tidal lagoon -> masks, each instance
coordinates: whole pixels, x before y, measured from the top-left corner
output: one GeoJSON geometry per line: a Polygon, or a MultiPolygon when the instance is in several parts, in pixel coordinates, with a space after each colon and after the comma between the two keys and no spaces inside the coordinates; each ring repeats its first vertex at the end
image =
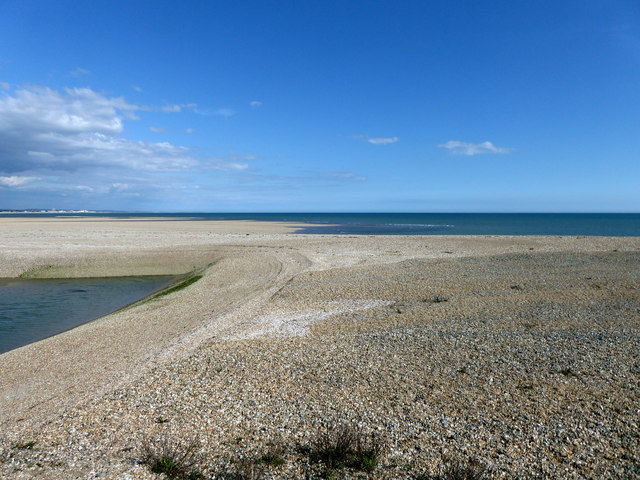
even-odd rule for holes
{"type": "Polygon", "coordinates": [[[147,276],[141,277],[62,279],[0,279],[0,354],[59,333],[113,312],[151,294],[156,291],[165,287],[173,280],[173,276],[147,276]]]}

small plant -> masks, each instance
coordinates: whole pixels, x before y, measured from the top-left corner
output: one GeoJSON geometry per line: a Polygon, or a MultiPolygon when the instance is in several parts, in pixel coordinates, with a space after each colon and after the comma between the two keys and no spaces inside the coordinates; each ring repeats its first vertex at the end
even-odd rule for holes
{"type": "Polygon", "coordinates": [[[14,445],[14,448],[23,450],[27,449],[31,449],[35,446],[36,442],[34,441],[30,441],[26,442],[19,442],[14,445]]]}
{"type": "Polygon", "coordinates": [[[567,367],[562,369],[558,372],[565,376],[570,377],[577,377],[577,374],[569,367],[567,367]]]}
{"type": "Polygon", "coordinates": [[[264,466],[260,464],[256,464],[255,462],[248,459],[242,459],[237,465],[232,477],[235,480],[259,480],[263,477],[264,471],[264,466]]]}
{"type": "Polygon", "coordinates": [[[332,469],[351,468],[371,473],[377,466],[379,460],[384,451],[384,445],[376,435],[367,435],[350,425],[342,425],[332,429],[328,433],[317,438],[312,447],[312,459],[324,463],[330,473],[332,469]]]}
{"type": "Polygon", "coordinates": [[[154,473],[163,473],[170,477],[175,477],[180,469],[179,465],[176,460],[170,457],[162,457],[164,458],[157,459],[151,466],[150,470],[154,473]]]}
{"type": "Polygon", "coordinates": [[[186,477],[187,480],[204,480],[205,478],[204,474],[198,471],[191,471],[186,477]]]}
{"type": "Polygon", "coordinates": [[[437,303],[441,303],[449,301],[449,298],[442,296],[438,295],[434,295],[436,296],[426,298],[422,300],[424,304],[425,303],[432,303],[436,304],[437,303]]]}
{"type": "Polygon", "coordinates": [[[516,386],[517,389],[522,390],[533,390],[534,388],[535,387],[531,384],[520,384],[516,386]]]}
{"type": "Polygon", "coordinates": [[[185,446],[178,443],[171,442],[166,439],[156,444],[145,443],[143,447],[143,462],[149,466],[151,472],[159,474],[164,474],[171,479],[180,479],[195,480],[203,477],[201,473],[194,468],[197,463],[196,452],[196,446],[193,442],[185,446]]]}
{"type": "Polygon", "coordinates": [[[464,463],[458,460],[449,460],[445,462],[441,470],[441,474],[438,478],[442,480],[483,480],[489,477],[489,469],[473,458],[464,463]]]}
{"type": "Polygon", "coordinates": [[[161,416],[156,418],[156,423],[160,424],[164,424],[169,422],[169,420],[161,416]]]}
{"type": "Polygon", "coordinates": [[[269,452],[261,457],[259,460],[259,463],[270,466],[275,467],[281,466],[281,465],[285,464],[284,458],[277,453],[273,452],[269,452]]]}
{"type": "Polygon", "coordinates": [[[378,461],[378,453],[372,450],[362,452],[359,456],[357,468],[362,471],[371,472],[377,467],[378,461]]]}

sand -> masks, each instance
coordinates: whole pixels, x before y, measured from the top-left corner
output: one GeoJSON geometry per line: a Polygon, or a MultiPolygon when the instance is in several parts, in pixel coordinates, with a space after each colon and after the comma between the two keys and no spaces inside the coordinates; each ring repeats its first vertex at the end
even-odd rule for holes
{"type": "MultiPolygon", "coordinates": [[[[0,277],[50,278],[199,273],[204,277],[184,290],[139,304],[49,339],[0,355],[0,478],[158,478],[144,462],[143,444],[196,442],[199,458],[195,467],[206,478],[251,478],[261,478],[326,478],[328,469],[308,454],[318,436],[346,423],[376,436],[386,447],[372,478],[429,478],[442,468],[443,456],[466,462],[476,458],[496,478],[635,478],[640,472],[638,435],[640,324],[640,238],[559,237],[400,237],[295,235],[300,225],[265,222],[238,222],[0,218],[0,277]],[[276,445],[286,464],[279,467],[260,466],[254,462],[276,445]]],[[[340,468],[335,478],[357,478],[358,472],[340,468]]]]}

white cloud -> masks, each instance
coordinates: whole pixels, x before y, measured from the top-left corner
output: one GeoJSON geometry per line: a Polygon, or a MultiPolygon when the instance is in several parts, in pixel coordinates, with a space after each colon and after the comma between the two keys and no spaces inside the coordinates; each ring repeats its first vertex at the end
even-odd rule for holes
{"type": "Polygon", "coordinates": [[[482,154],[508,154],[515,150],[511,148],[503,148],[497,147],[488,141],[476,144],[458,141],[448,141],[447,143],[438,145],[439,148],[443,148],[449,150],[450,153],[456,155],[463,155],[470,156],[482,154]]]}
{"type": "Polygon", "coordinates": [[[250,166],[248,164],[236,162],[231,162],[233,163],[222,163],[216,166],[216,170],[239,171],[247,170],[250,166]]]}
{"type": "Polygon", "coordinates": [[[0,176],[0,185],[11,187],[18,187],[41,179],[39,177],[17,176],[0,176]]]}
{"type": "Polygon", "coordinates": [[[209,159],[205,167],[205,168],[209,170],[224,171],[243,171],[248,169],[249,165],[243,162],[231,161],[226,160],[222,159],[209,159]]]}
{"type": "Polygon", "coordinates": [[[162,134],[166,133],[166,129],[159,127],[149,127],[149,131],[153,132],[154,133],[162,134]]]}
{"type": "Polygon", "coordinates": [[[10,90],[11,87],[9,83],[7,82],[0,82],[0,89],[7,91],[10,90]]]}
{"type": "Polygon", "coordinates": [[[161,106],[161,111],[168,113],[177,113],[181,111],[182,109],[183,108],[179,105],[176,104],[172,105],[166,105],[162,107],[161,106]]]}
{"type": "Polygon", "coordinates": [[[359,135],[352,137],[355,139],[365,141],[374,145],[387,145],[395,143],[399,141],[399,137],[370,137],[366,135],[359,135]]]}
{"type": "Polygon", "coordinates": [[[112,191],[117,191],[119,192],[130,189],[132,187],[130,184],[117,182],[116,183],[112,183],[110,189],[112,191]]]}
{"type": "Polygon", "coordinates": [[[186,133],[186,134],[190,135],[194,133],[194,129],[192,128],[188,128],[186,129],[185,129],[184,133],[186,133]]]}
{"type": "Polygon", "coordinates": [[[357,174],[350,172],[337,172],[326,175],[327,178],[335,179],[345,181],[365,181],[366,177],[361,176],[357,174]]]}
{"type": "Polygon", "coordinates": [[[122,117],[135,118],[133,112],[140,109],[136,106],[128,104],[121,98],[107,98],[87,88],[79,89],[67,89],[64,94],[42,87],[33,87],[16,91],[14,96],[6,96],[0,99],[0,131],[4,132],[25,130],[42,134],[47,133],[69,134],[87,132],[98,132],[108,134],[116,134],[122,132],[122,117]]]}
{"type": "MultiPolygon", "coordinates": [[[[166,142],[136,141],[125,135],[125,125],[141,112],[159,116],[163,107],[148,107],[132,104],[119,97],[110,97],[87,88],[58,90],[42,87],[27,87],[0,93],[0,189],[12,188],[11,201],[22,208],[31,208],[30,202],[66,202],[76,208],[131,208],[134,204],[139,208],[154,208],[158,201],[171,206],[170,192],[176,190],[191,191],[197,188],[197,184],[209,185],[213,182],[237,182],[247,175],[255,156],[231,154],[222,158],[205,158],[198,156],[189,148],[166,142]]],[[[181,104],[167,109],[173,111],[185,108],[195,108],[194,104],[181,104]]],[[[160,127],[151,127],[151,131],[164,132],[160,127]]],[[[193,128],[181,129],[186,133],[194,133],[193,128]]],[[[171,197],[178,201],[183,197],[171,197]]]]}
{"type": "Polygon", "coordinates": [[[375,138],[368,138],[367,141],[372,144],[377,145],[386,145],[395,143],[399,141],[399,137],[377,137],[375,138]]]}
{"type": "Polygon", "coordinates": [[[194,113],[205,116],[221,116],[227,118],[231,117],[237,114],[237,112],[231,108],[223,107],[214,109],[210,108],[202,108],[195,106],[193,109],[194,113]]]}
{"type": "Polygon", "coordinates": [[[39,86],[16,91],[13,96],[0,97],[0,175],[42,169],[51,170],[73,171],[83,168],[117,168],[147,171],[169,171],[182,170],[197,165],[197,160],[188,154],[188,149],[164,142],[158,143],[131,141],[118,136],[123,130],[124,117],[135,118],[133,113],[141,108],[130,104],[121,98],[110,98],[88,89],[67,89],[63,93],[39,86]]]}
{"type": "Polygon", "coordinates": [[[263,102],[259,101],[251,101],[250,104],[250,106],[255,108],[259,107],[263,105],[263,102]]]}
{"type": "Polygon", "coordinates": [[[135,91],[142,94],[143,90],[140,86],[134,85],[133,84],[131,88],[135,91]]]}
{"type": "Polygon", "coordinates": [[[166,105],[160,108],[160,110],[166,113],[178,113],[182,111],[184,109],[194,109],[198,106],[194,103],[189,103],[191,104],[174,104],[166,105]]]}

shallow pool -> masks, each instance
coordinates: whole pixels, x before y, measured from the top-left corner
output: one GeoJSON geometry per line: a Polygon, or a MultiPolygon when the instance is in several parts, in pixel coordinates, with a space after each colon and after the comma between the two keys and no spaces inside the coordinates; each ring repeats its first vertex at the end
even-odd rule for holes
{"type": "Polygon", "coordinates": [[[176,279],[172,276],[147,276],[139,277],[65,279],[0,279],[0,354],[8,351],[62,332],[110,313],[137,301],[169,285],[176,279]]]}

